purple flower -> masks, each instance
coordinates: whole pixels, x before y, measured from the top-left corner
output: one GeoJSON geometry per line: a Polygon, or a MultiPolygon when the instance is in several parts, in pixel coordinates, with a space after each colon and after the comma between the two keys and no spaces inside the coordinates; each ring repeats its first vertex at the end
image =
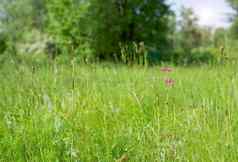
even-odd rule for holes
{"type": "Polygon", "coordinates": [[[166,86],[171,87],[175,84],[175,80],[168,78],[167,77],[164,81],[166,86]]]}

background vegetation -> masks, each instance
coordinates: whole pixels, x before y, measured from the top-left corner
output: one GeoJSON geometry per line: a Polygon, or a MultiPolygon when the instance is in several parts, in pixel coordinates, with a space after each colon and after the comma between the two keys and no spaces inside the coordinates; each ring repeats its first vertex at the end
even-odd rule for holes
{"type": "MultiPolygon", "coordinates": [[[[1,42],[1,53],[6,53],[10,55],[28,54],[32,55],[36,53],[48,54],[49,58],[54,59],[61,54],[62,58],[68,60],[76,59],[81,62],[93,62],[106,60],[129,63],[138,63],[139,58],[143,56],[149,63],[155,63],[167,61],[173,62],[177,64],[205,63],[217,61],[221,54],[221,47],[233,57],[234,53],[232,49],[236,46],[237,33],[237,16],[233,14],[230,18],[233,23],[232,27],[227,29],[219,28],[215,30],[209,27],[203,26],[199,26],[197,17],[190,8],[182,8],[179,19],[164,0],[153,0],[145,1],[135,0],[131,1],[123,0],[109,0],[101,2],[100,0],[25,0],[18,1],[16,0],[2,0],[1,5],[1,42]],[[125,49],[127,56],[127,61],[123,61],[125,56],[125,49]],[[145,44],[141,48],[140,43],[145,44]]],[[[237,9],[237,2],[230,0],[229,2],[236,12],[237,9]]]]}

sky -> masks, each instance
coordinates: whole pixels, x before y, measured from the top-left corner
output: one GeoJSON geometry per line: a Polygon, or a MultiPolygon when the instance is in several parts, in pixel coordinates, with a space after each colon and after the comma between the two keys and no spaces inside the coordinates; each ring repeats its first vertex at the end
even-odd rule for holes
{"type": "Polygon", "coordinates": [[[228,20],[229,16],[233,12],[231,8],[227,2],[225,1],[227,0],[169,0],[169,3],[172,4],[172,8],[176,11],[178,12],[181,8],[181,6],[189,7],[193,8],[194,11],[197,16],[198,16],[200,25],[210,26],[215,28],[218,27],[229,27],[230,23],[228,20]]]}

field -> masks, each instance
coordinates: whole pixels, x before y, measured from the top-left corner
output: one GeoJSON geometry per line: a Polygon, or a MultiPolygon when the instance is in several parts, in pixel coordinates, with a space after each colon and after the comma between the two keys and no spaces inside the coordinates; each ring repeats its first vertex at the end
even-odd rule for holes
{"type": "Polygon", "coordinates": [[[106,63],[101,65],[81,65],[77,64],[67,65],[60,64],[50,65],[43,65],[37,64],[33,67],[29,65],[9,63],[1,66],[0,71],[0,162],[60,162],[64,161],[97,162],[127,162],[194,161],[201,161],[227,162],[238,161],[238,84],[237,67],[233,65],[226,65],[191,67],[173,67],[169,70],[161,69],[168,66],[142,67],[129,67],[121,65],[111,65],[106,63]]]}

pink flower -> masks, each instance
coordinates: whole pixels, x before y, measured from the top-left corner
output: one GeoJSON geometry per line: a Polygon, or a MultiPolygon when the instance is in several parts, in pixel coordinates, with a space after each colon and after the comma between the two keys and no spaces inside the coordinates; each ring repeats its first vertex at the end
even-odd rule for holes
{"type": "Polygon", "coordinates": [[[167,78],[163,81],[165,81],[165,85],[169,87],[171,87],[175,84],[175,80],[168,78],[167,78]]]}
{"type": "Polygon", "coordinates": [[[169,67],[163,67],[162,69],[161,67],[161,72],[168,72],[168,73],[173,71],[173,69],[169,67]]]}

